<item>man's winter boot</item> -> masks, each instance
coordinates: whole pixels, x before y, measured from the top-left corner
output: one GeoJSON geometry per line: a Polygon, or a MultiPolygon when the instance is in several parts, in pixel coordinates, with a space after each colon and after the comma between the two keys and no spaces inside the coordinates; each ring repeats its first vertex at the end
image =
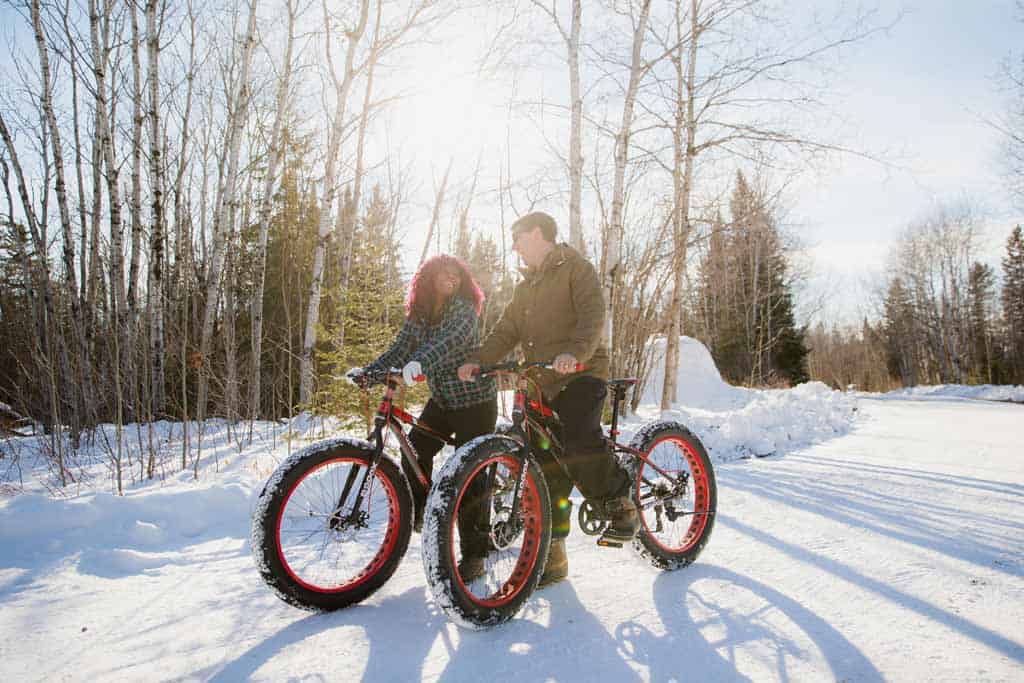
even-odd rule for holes
{"type": "Polygon", "coordinates": [[[619,496],[605,501],[605,511],[609,518],[609,524],[602,534],[597,543],[603,546],[620,547],[625,543],[633,539],[639,528],[639,518],[635,504],[628,496],[619,496]]]}
{"type": "Polygon", "coordinates": [[[551,541],[550,548],[545,569],[538,584],[538,588],[542,588],[564,580],[568,575],[568,560],[565,547],[565,538],[558,538],[551,541]]]}
{"type": "Polygon", "coordinates": [[[465,556],[458,564],[458,573],[464,583],[468,584],[485,574],[485,565],[484,558],[479,556],[465,556]]]}

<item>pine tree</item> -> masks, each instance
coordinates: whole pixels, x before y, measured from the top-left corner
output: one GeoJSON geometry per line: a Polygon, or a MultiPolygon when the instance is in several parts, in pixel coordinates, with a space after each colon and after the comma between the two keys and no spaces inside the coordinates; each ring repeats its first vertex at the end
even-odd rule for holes
{"type": "Polygon", "coordinates": [[[301,351],[305,288],[310,278],[320,209],[315,190],[316,185],[306,161],[310,148],[308,140],[290,139],[286,133],[287,143],[280,186],[276,196],[268,232],[264,300],[264,340],[261,365],[265,371],[262,384],[266,389],[260,403],[271,406],[271,412],[275,417],[289,413],[298,404],[299,356],[301,351]]]}
{"type": "Polygon", "coordinates": [[[791,290],[787,281],[788,263],[774,219],[764,201],[748,182],[742,172],[738,172],[730,202],[731,222],[712,231],[707,256],[702,263],[700,275],[701,303],[709,347],[722,374],[734,382],[760,384],[782,381],[796,383],[807,380],[807,348],[805,342],[806,329],[796,325],[791,290]]]}
{"type": "MultiPolygon", "coordinates": [[[[365,409],[363,393],[340,378],[349,368],[368,364],[389,347],[404,321],[405,284],[400,273],[400,246],[390,230],[391,210],[379,187],[375,187],[366,207],[365,213],[355,230],[347,289],[344,297],[332,296],[332,312],[323,328],[324,334],[317,336],[325,342],[317,351],[318,374],[321,378],[315,409],[324,413],[356,419],[365,409]],[[339,333],[344,323],[344,339],[339,333]]],[[[418,387],[407,397],[416,402],[424,401],[427,389],[418,387]]]]}
{"type": "Polygon", "coordinates": [[[991,306],[994,295],[994,270],[989,266],[976,261],[970,270],[968,291],[969,321],[968,339],[970,352],[969,380],[973,383],[991,383],[993,379],[993,352],[991,314],[991,306]]]}
{"type": "Polygon", "coordinates": [[[1005,351],[1011,374],[1010,381],[1017,383],[1024,382],[1024,234],[1021,226],[1017,225],[1007,240],[1006,255],[1002,260],[1003,276],[1002,305],[1005,328],[1005,351]]]}
{"type": "Polygon", "coordinates": [[[506,305],[510,301],[514,284],[502,267],[502,257],[496,244],[491,238],[485,235],[478,235],[474,241],[467,262],[472,274],[484,293],[485,299],[480,321],[482,335],[486,335],[495,325],[506,305]]]}
{"type": "Polygon", "coordinates": [[[884,303],[883,333],[885,341],[887,366],[892,377],[899,378],[903,386],[914,386],[918,383],[919,361],[915,332],[912,299],[901,278],[895,277],[890,284],[884,303]]]}

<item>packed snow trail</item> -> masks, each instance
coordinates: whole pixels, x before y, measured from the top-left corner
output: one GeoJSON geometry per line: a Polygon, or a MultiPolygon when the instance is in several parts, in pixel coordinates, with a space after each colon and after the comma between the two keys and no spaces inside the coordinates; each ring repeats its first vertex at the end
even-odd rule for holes
{"type": "Polygon", "coordinates": [[[416,535],[400,568],[388,584],[363,604],[333,614],[313,615],[287,606],[262,584],[248,552],[248,517],[233,483],[221,497],[208,487],[155,494],[161,511],[185,516],[200,501],[205,513],[225,516],[193,537],[170,534],[142,520],[140,509],[116,517],[112,497],[90,504],[93,517],[78,519],[72,503],[14,497],[0,511],[0,676],[1,680],[470,680],[967,680],[1020,681],[1024,677],[1024,462],[1020,455],[1024,406],[955,398],[861,398],[860,419],[853,433],[776,457],[717,463],[720,513],[709,546],[694,566],[672,573],[656,571],[627,550],[601,549],[575,527],[569,539],[570,580],[534,594],[519,617],[494,631],[470,632],[451,625],[427,597],[416,535]],[[61,536],[61,521],[70,529],[83,525],[100,540],[69,553],[71,534],[61,536]],[[29,530],[45,515],[47,536],[33,541],[7,526],[19,522],[29,530]]]}

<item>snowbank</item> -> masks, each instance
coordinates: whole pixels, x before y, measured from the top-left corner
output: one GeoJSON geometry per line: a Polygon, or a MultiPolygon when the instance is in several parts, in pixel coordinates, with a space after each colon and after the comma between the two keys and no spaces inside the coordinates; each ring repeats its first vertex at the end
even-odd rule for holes
{"type": "Polygon", "coordinates": [[[663,383],[665,338],[653,338],[649,348],[653,356],[652,370],[644,386],[638,415],[629,421],[623,431],[630,434],[648,420],[658,418],[679,420],[697,434],[715,461],[726,461],[753,456],[778,455],[849,432],[853,425],[857,409],[856,399],[851,395],[836,391],[819,382],[810,382],[788,390],[755,390],[735,387],[723,381],[707,348],[700,341],[684,336],[680,338],[680,360],[677,378],[678,400],[670,411],[658,410],[663,383]]]}
{"type": "Polygon", "coordinates": [[[73,500],[54,499],[40,494],[26,494],[14,497],[0,507],[0,547],[4,548],[1,563],[29,568],[44,564],[53,557],[78,556],[79,571],[109,578],[135,573],[166,564],[171,556],[184,548],[206,540],[233,537],[244,539],[251,508],[251,489],[236,483],[146,491],[120,497],[107,493],[88,494],[73,500]]]}
{"type": "MultiPolygon", "coordinates": [[[[722,378],[708,349],[698,340],[681,335],[679,367],[677,377],[677,406],[698,407],[705,410],[726,410],[740,408],[755,399],[756,392],[727,384],[722,378]]],[[[662,336],[651,338],[646,347],[646,352],[652,355],[651,369],[642,391],[640,404],[656,406],[660,405],[664,381],[665,353],[666,339],[662,336]]]]}
{"type": "Polygon", "coordinates": [[[977,385],[971,386],[951,384],[949,385],[921,386],[905,388],[888,392],[883,396],[900,397],[935,397],[950,398],[950,397],[997,401],[1008,401],[1024,403],[1024,385],[977,385]]]}

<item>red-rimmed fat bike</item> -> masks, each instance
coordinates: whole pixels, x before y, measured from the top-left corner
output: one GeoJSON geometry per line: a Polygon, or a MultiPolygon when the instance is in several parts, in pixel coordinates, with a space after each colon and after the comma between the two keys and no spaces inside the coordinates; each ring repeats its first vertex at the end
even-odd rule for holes
{"type": "Polygon", "coordinates": [[[403,425],[414,425],[450,445],[450,439],[435,432],[393,403],[401,377],[401,369],[392,370],[362,376],[366,383],[383,382],[385,389],[368,439],[338,438],[325,440],[299,450],[280,464],[266,483],[258,499],[251,534],[251,548],[262,578],[285,602],[304,609],[329,611],[359,603],[379,588],[393,575],[406,551],[413,527],[414,511],[410,485],[428,489],[431,482],[420,467],[403,425]],[[399,465],[384,453],[395,445],[416,479],[409,482],[399,465]]]}
{"type": "MultiPolygon", "coordinates": [[[[517,376],[511,426],[463,444],[435,476],[432,492],[427,503],[422,554],[427,578],[436,602],[456,623],[471,628],[484,628],[502,623],[514,616],[535,589],[544,571],[551,538],[551,502],[540,462],[548,457],[563,464],[562,427],[558,415],[543,403],[542,394],[523,372],[532,367],[551,367],[547,363],[510,363],[481,367],[480,374],[513,373],[517,376]],[[487,539],[484,561],[464,557],[461,535],[468,528],[487,539]]],[[[717,495],[715,476],[707,452],[697,437],[679,422],[662,421],[646,424],[627,445],[618,443],[620,406],[635,379],[611,379],[608,384],[613,401],[611,426],[606,442],[631,477],[630,494],[640,515],[640,528],[632,544],[639,554],[661,569],[674,570],[691,564],[707,544],[714,523],[717,495]]],[[[584,500],[576,516],[583,533],[600,536],[610,521],[601,501],[584,500]]]]}

